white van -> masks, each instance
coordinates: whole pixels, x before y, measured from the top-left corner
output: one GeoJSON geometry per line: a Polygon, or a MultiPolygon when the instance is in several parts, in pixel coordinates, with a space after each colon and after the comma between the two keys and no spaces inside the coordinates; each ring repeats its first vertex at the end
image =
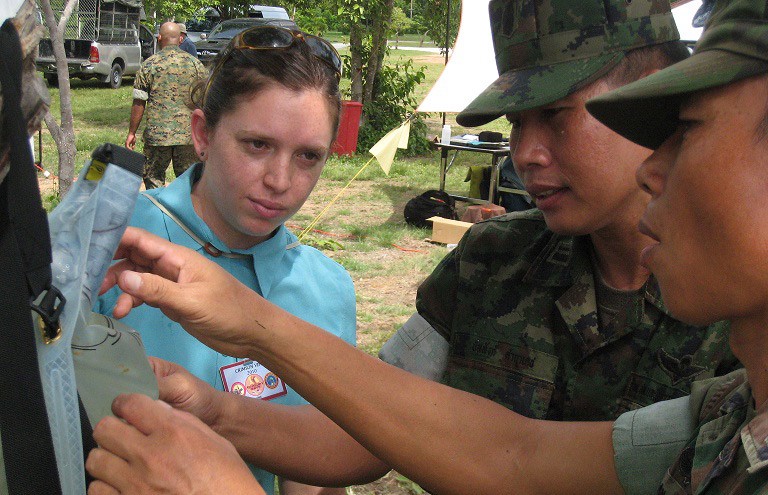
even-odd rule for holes
{"type": "Polygon", "coordinates": [[[256,18],[284,19],[288,19],[290,18],[286,10],[282,7],[258,5],[250,5],[247,17],[256,18]]]}

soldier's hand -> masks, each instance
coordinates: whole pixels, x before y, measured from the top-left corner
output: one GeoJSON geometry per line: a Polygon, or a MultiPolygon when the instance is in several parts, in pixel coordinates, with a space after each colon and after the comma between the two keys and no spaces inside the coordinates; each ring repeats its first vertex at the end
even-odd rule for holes
{"type": "Polygon", "coordinates": [[[247,356],[253,340],[252,333],[254,326],[258,326],[251,311],[243,310],[254,306],[260,296],[237,280],[223,268],[194,251],[161,238],[140,229],[128,227],[114,258],[122,260],[110,266],[101,289],[102,293],[118,283],[123,292],[119,297],[113,311],[115,317],[122,318],[134,307],[144,303],[160,308],[166,316],[179,323],[191,334],[210,347],[224,354],[238,356],[247,356]]]}
{"type": "Polygon", "coordinates": [[[136,142],[136,135],[133,133],[129,133],[126,139],[125,143],[125,147],[131,150],[134,150],[136,142]]]}

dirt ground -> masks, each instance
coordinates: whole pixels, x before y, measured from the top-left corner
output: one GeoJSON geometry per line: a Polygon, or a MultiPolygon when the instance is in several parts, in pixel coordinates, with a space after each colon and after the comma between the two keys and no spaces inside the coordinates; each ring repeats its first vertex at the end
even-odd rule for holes
{"type": "MultiPolygon", "coordinates": [[[[447,250],[445,246],[426,241],[427,231],[416,231],[415,235],[403,237],[396,243],[370,250],[356,250],[352,244],[349,250],[325,253],[332,257],[350,257],[358,263],[372,266],[395,267],[393,271],[387,270],[349,270],[355,285],[357,297],[358,329],[358,347],[374,354],[389,337],[413,312],[417,288],[447,250]],[[430,261],[418,264],[414,259],[430,257],[430,261]],[[381,310],[382,302],[386,302],[386,310],[381,310]]],[[[354,209],[342,204],[331,207],[326,216],[332,219],[324,222],[329,225],[354,224],[361,228],[401,221],[403,208],[408,199],[414,196],[414,192],[408,187],[399,188],[397,183],[388,182],[392,189],[385,199],[376,199],[376,190],[381,188],[381,183],[374,181],[357,181],[344,193],[344,198],[369,197],[368,203],[356,203],[354,209]]],[[[374,483],[347,488],[350,495],[409,495],[426,493],[417,485],[394,471],[374,483]]],[[[325,182],[321,180],[300,213],[315,216],[340,189],[340,184],[325,182]]]]}

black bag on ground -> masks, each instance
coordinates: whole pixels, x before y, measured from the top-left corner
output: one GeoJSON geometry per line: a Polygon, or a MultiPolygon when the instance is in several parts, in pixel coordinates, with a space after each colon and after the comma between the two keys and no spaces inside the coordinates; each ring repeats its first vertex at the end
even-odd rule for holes
{"type": "Polygon", "coordinates": [[[406,203],[404,210],[404,217],[406,222],[410,225],[418,227],[429,227],[430,223],[426,219],[436,216],[449,219],[458,219],[455,207],[455,201],[447,192],[436,190],[429,190],[413,198],[406,203]]]}

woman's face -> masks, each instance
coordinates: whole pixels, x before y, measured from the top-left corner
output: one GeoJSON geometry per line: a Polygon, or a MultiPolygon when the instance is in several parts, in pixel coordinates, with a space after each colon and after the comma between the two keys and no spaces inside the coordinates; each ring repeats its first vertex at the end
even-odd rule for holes
{"type": "Polygon", "coordinates": [[[684,321],[696,324],[704,324],[723,319],[764,324],[768,314],[768,137],[760,127],[768,110],[768,77],[756,77],[722,87],[695,93],[683,104],[679,115],[680,123],[676,133],[644,162],[637,174],[638,183],[653,196],[639,227],[657,242],[643,251],[641,261],[654,272],[660,284],[665,302],[673,314],[684,321]]]}
{"type": "Polygon", "coordinates": [[[314,90],[293,91],[277,84],[272,84],[235,105],[234,110],[224,114],[214,129],[207,128],[203,112],[197,109],[192,116],[193,139],[197,153],[205,159],[205,169],[192,194],[195,211],[230,249],[246,249],[268,238],[273,231],[299,210],[315,186],[330,151],[332,132],[331,106],[321,92],[314,90]]]}

